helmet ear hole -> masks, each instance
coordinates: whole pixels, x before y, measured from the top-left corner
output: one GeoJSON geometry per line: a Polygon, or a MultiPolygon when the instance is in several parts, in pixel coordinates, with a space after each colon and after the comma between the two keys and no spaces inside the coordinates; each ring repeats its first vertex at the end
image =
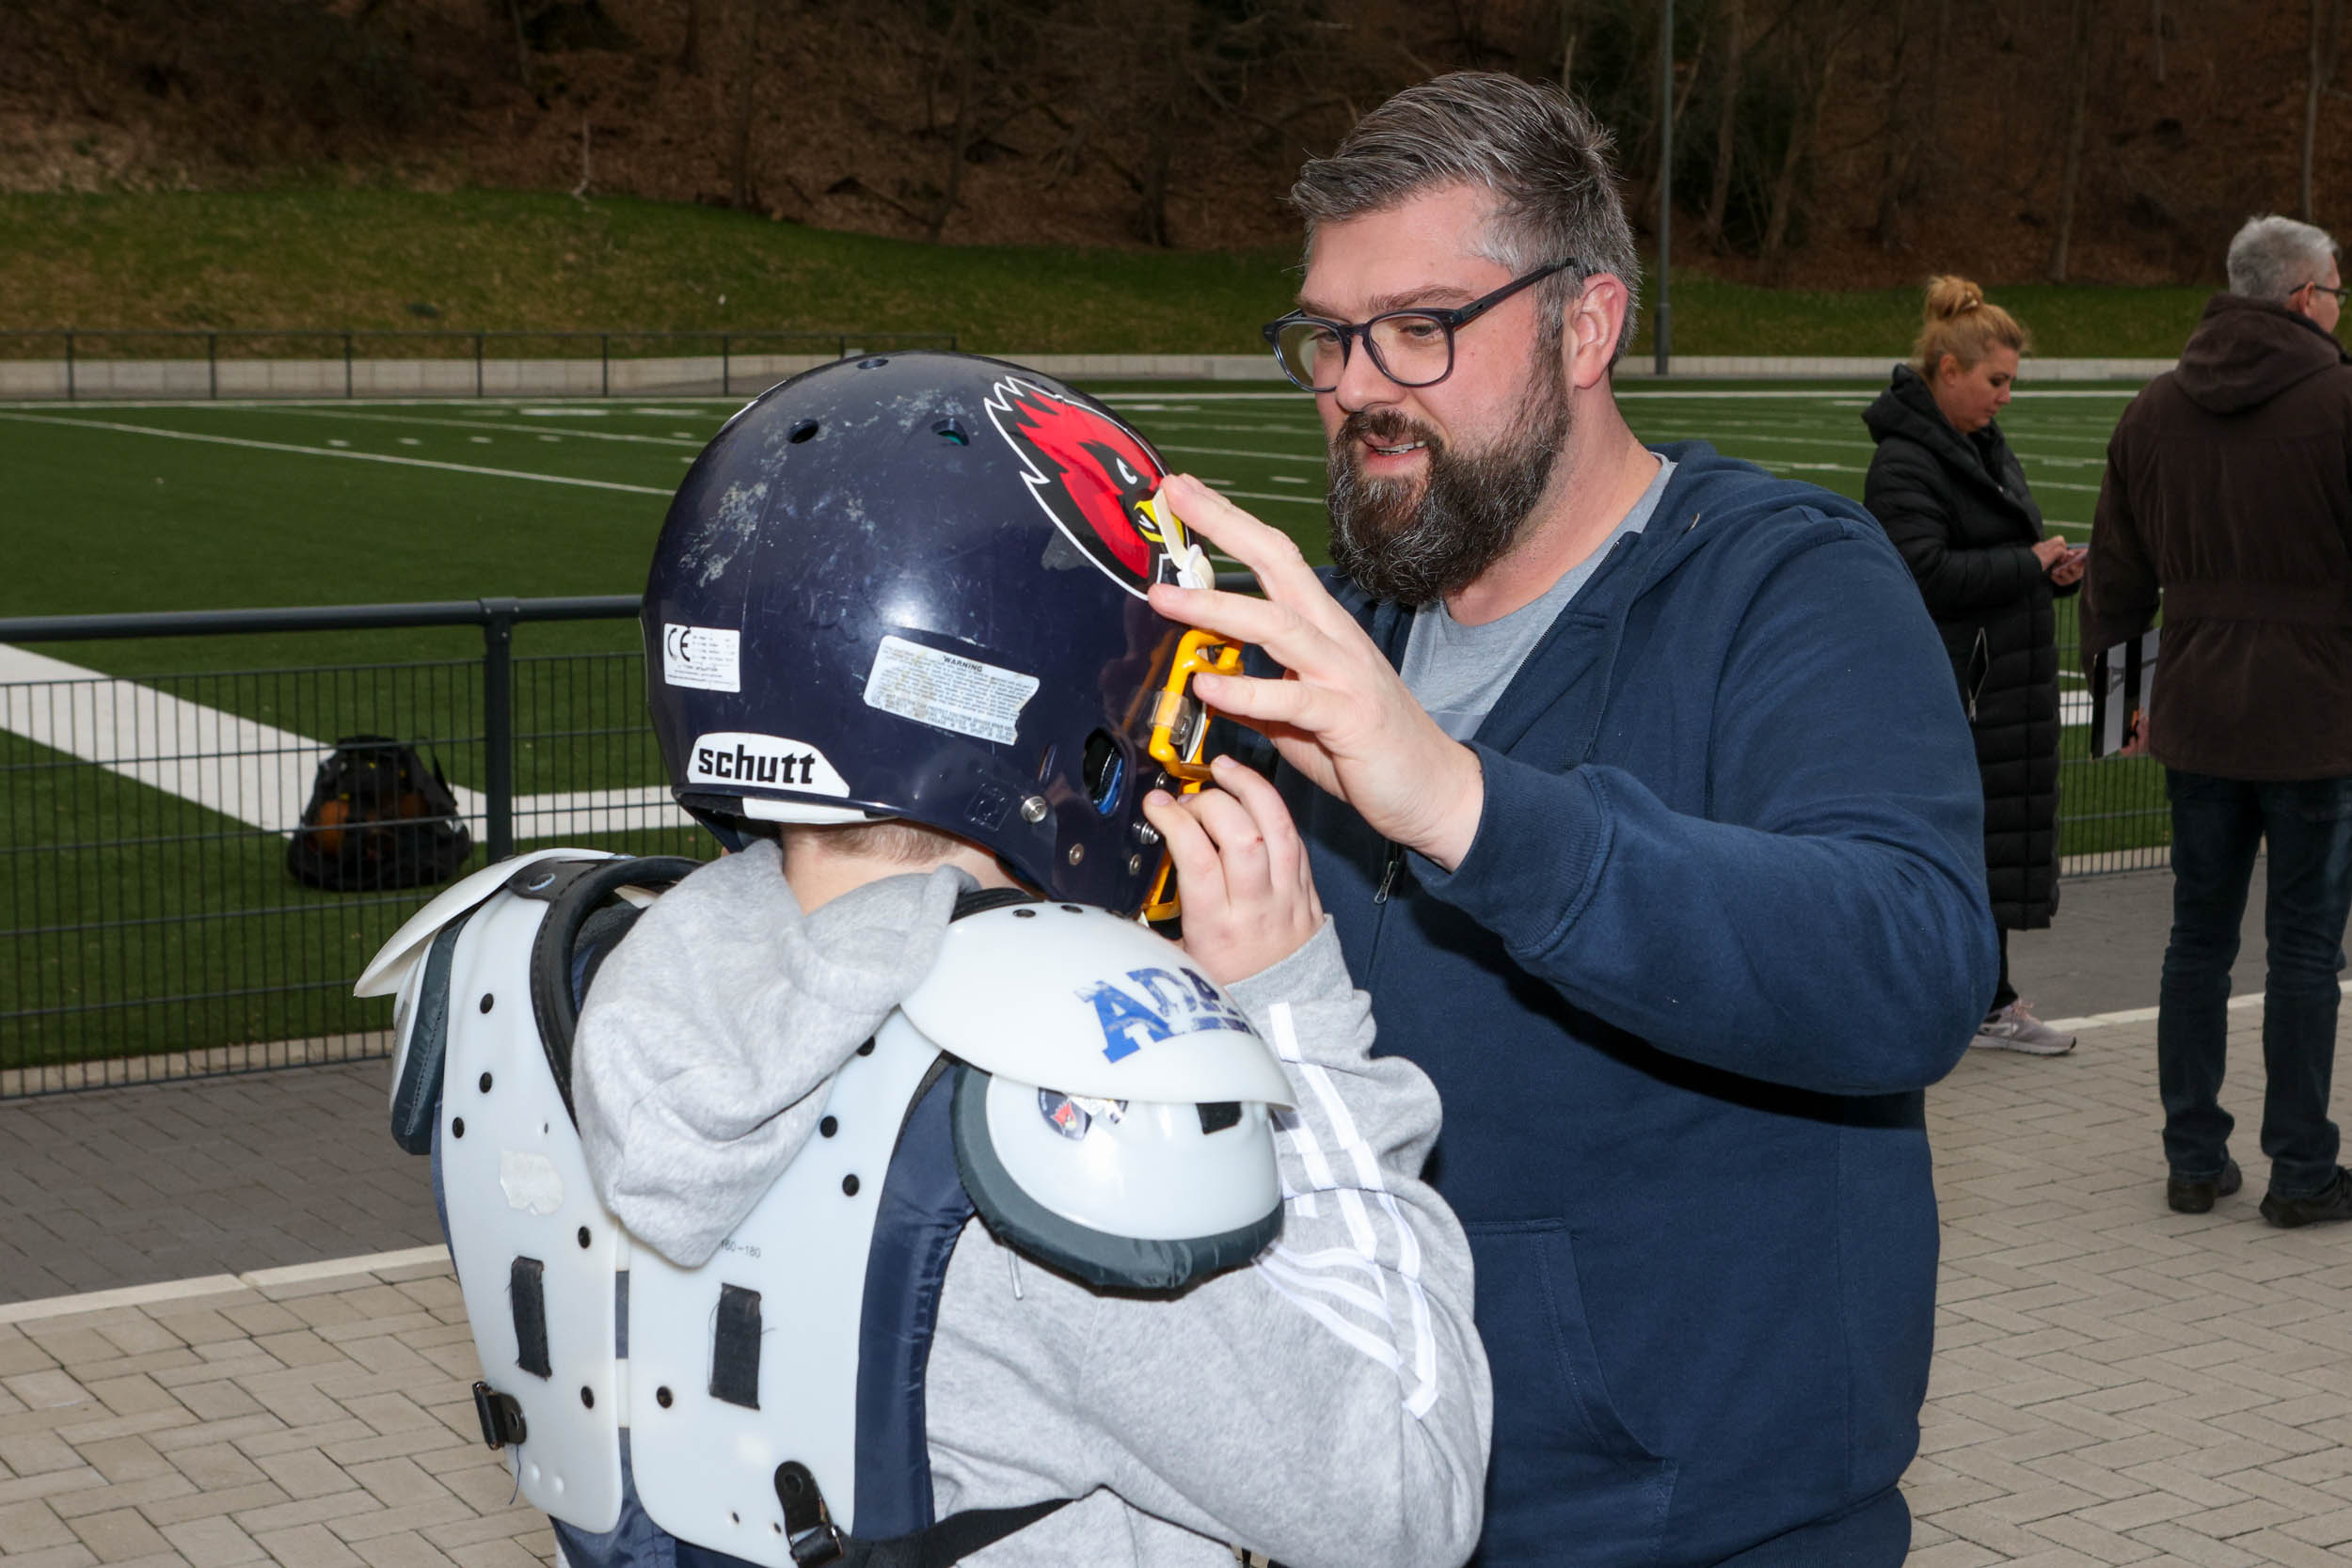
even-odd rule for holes
{"type": "Polygon", "coordinates": [[[795,425],[788,433],[787,439],[792,444],[803,444],[817,436],[821,428],[819,422],[814,420],[805,420],[795,425]]]}
{"type": "Polygon", "coordinates": [[[1126,768],[1126,759],[1115,737],[1104,730],[1097,729],[1088,737],[1082,760],[1082,777],[1090,800],[1099,814],[1107,816],[1117,808],[1121,795],[1126,768]]]}

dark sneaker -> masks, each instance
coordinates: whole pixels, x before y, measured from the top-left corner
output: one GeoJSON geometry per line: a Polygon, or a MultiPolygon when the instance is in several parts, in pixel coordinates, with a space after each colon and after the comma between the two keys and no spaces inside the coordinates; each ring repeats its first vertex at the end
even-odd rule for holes
{"type": "Polygon", "coordinates": [[[2169,1176],[2167,1182],[2166,1195],[2169,1207],[2176,1212],[2196,1214],[2210,1212],[2217,1198],[2236,1194],[2243,1187],[2242,1173],[2234,1160],[2225,1160],[2224,1167],[2217,1177],[2199,1180],[2169,1176]]]}
{"type": "Polygon", "coordinates": [[[1990,1014],[1981,1024],[1971,1045],[1978,1049],[2003,1050],[2039,1055],[2057,1055],[2073,1050],[2077,1037],[2054,1029],[2036,1018],[2021,999],[1990,1014]]]}
{"type": "Polygon", "coordinates": [[[2304,1196],[2287,1197],[2272,1193],[2265,1196],[2259,1206],[2263,1218],[2276,1227],[2292,1228],[2315,1224],[2352,1220],[2352,1175],[2340,1165],[2330,1182],[2317,1193],[2304,1196]]]}

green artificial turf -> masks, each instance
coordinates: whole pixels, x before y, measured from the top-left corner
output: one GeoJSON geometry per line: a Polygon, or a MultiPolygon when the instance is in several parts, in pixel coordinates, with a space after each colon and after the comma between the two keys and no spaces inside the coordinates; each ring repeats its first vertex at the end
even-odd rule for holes
{"type": "MultiPolygon", "coordinates": [[[[734,404],[723,401],[616,399],[601,402],[0,406],[0,461],[10,571],[0,575],[0,615],[637,592],[670,486],[734,404]]],[[[0,734],[0,1067],[384,1027],[389,1006],[345,998],[347,979],[423,892],[360,897],[310,892],[285,876],[281,836],[0,734]]],[[[456,628],[43,643],[30,651],[314,740],[370,730],[418,739],[461,786],[485,783],[479,630],[456,628]]],[[[520,626],[516,638],[516,789],[525,796],[659,784],[632,621],[520,626]]],[[[1198,473],[1324,557],[1322,441],[1311,403],[1296,395],[1237,395],[1232,384],[1104,388],[1180,468],[1198,473]]],[[[1621,395],[1634,430],[1654,442],[1699,438],[1774,470],[1858,498],[1871,450],[1858,417],[1873,387],[1630,387],[1621,395]]],[[[2053,527],[2081,538],[2090,518],[2106,434],[2128,393],[2069,388],[2022,394],[2003,420],[2053,527]]],[[[2089,761],[2079,726],[2065,735],[2063,853],[2160,846],[2167,828],[2159,769],[2146,762],[2089,761]]],[[[675,851],[694,835],[652,830],[597,840],[617,848],[675,851]]],[[[2073,605],[2060,604],[2061,668],[2074,669],[2073,605]]],[[[34,688],[30,701],[69,701],[65,688],[34,688]]]]}

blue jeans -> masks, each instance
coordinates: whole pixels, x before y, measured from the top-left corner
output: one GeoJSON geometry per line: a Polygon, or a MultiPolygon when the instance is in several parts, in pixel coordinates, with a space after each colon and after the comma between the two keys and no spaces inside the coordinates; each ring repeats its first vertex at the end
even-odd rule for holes
{"type": "Polygon", "coordinates": [[[2160,1096],[2166,1116],[2164,1148],[2170,1172],[2181,1179],[2212,1180],[2223,1171],[2233,1118],[2217,1104],[2224,1077],[2227,1005],[2255,853],[2268,840],[2267,963],[2263,1038],[2266,1083],[2260,1145],[2271,1163],[2269,1191],[2284,1197],[2314,1195],[2334,1180],[2339,1150],[2339,1130],[2328,1117],[2347,912],[2352,911],[2352,778],[2268,783],[2233,780],[2167,769],[2167,790],[2171,803],[2174,915],[2163,968],[2157,1037],[2160,1096]]]}

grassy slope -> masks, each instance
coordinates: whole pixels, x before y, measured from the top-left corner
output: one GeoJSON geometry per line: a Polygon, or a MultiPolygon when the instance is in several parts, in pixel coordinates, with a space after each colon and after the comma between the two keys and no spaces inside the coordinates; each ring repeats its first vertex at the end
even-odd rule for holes
{"type": "MultiPolygon", "coordinates": [[[[1295,284],[1291,255],[937,246],[801,227],[709,207],[509,192],[293,191],[80,196],[0,194],[0,330],[56,326],[230,329],[283,326],[685,330],[813,328],[957,332],[965,347],[1000,352],[1255,352],[1258,325],[1284,309],[1295,284]]],[[[1909,289],[1825,293],[1769,290],[1677,274],[1675,347],[1687,354],[1900,354],[1916,325],[1917,294],[1909,289]]],[[[1993,292],[2026,320],[2049,356],[2169,356],[2193,324],[2203,290],[2020,285],[1993,292]]]]}

